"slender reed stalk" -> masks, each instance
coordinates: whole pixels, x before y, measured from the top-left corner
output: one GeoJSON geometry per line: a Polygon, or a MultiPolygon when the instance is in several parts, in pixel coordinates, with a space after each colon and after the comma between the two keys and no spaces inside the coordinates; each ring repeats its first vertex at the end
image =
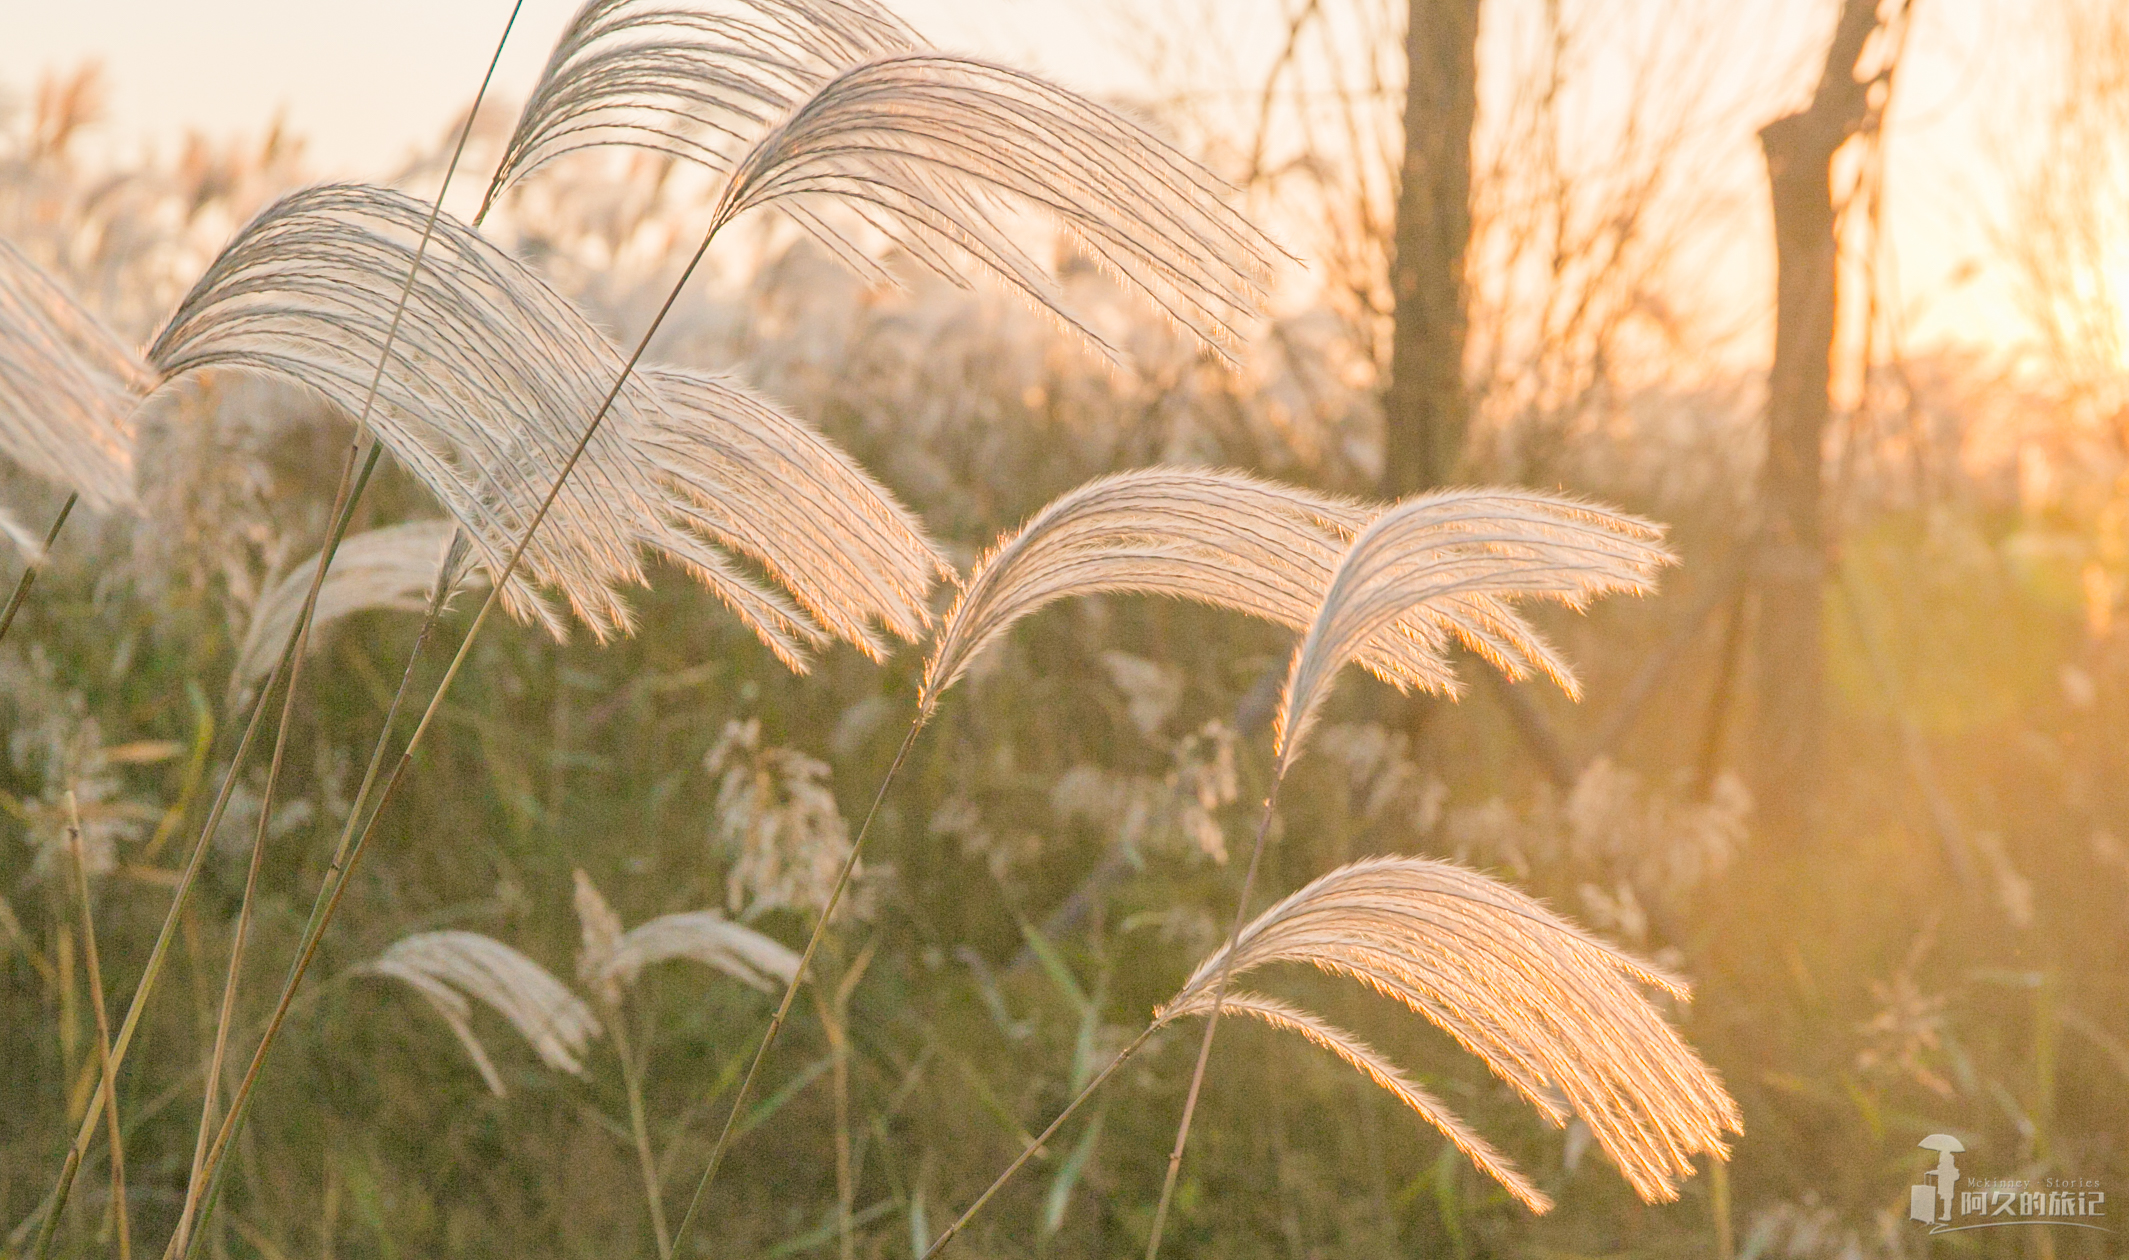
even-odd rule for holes
{"type": "MultiPolygon", "coordinates": [[[[271,791],[262,804],[248,865],[246,881],[233,934],[225,982],[203,1089],[203,1100],[188,1183],[188,1193],[171,1246],[176,1253],[183,1250],[200,1192],[200,1173],[209,1134],[215,1122],[220,1083],[230,1033],[234,1020],[244,953],[255,905],[257,883],[271,817],[271,791]]],[[[284,706],[276,737],[269,784],[281,766],[292,715],[293,701],[308,634],[298,632],[284,695],[284,706]]]]}
{"type": "Polygon", "coordinates": [[[831,995],[825,995],[817,984],[812,991],[817,1015],[830,1044],[831,1080],[834,1096],[836,1175],[838,1203],[837,1224],[840,1260],[855,1260],[854,1213],[856,1181],[851,1138],[848,1013],[850,1000],[873,956],[877,943],[876,938],[847,966],[831,995]]]}
{"type": "MultiPolygon", "coordinates": [[[[4,639],[28,593],[44,561],[42,554],[27,564],[0,616],[0,641],[4,639]]],[[[80,497],[77,491],[68,495],[43,539],[43,553],[48,553],[80,497]]]]}
{"type": "MultiPolygon", "coordinates": [[[[345,535],[355,504],[377,463],[381,447],[373,438],[364,443],[359,437],[350,447],[333,516],[334,527],[318,563],[284,654],[287,676],[271,762],[262,796],[249,861],[206,1078],[186,1200],[172,1244],[173,1251],[182,1253],[203,1186],[200,1176],[215,1113],[229,1033],[234,1022],[242,966],[279,775],[285,759],[287,741],[293,725],[294,706],[317,603],[331,559],[345,535]],[[354,482],[348,481],[348,473],[365,443],[369,451],[354,482]]],[[[267,697],[263,691],[257,703],[263,705],[267,697]]],[[[233,763],[230,773],[233,778],[238,767],[233,763]]]]}
{"type": "Polygon", "coordinates": [[[607,1024],[614,1038],[615,1048],[621,1064],[629,1108],[632,1133],[660,1260],[672,1260],[672,1242],[665,1217],[657,1165],[649,1140],[641,1082],[641,1067],[635,1059],[626,1031],[627,1014],[617,1005],[608,1008],[607,1024]]]}
{"type": "MultiPolygon", "coordinates": [[[[360,815],[359,794],[313,908],[290,972],[272,1012],[263,1026],[246,1074],[232,1098],[231,1107],[215,1145],[209,1149],[207,1162],[209,1185],[200,1210],[212,1214],[222,1140],[237,1120],[267,1051],[294,1004],[296,991],[316,952],[326,926],[344,894],[348,876],[371,832],[365,827],[358,832],[355,824],[360,815]]],[[[386,742],[410,689],[411,680],[449,592],[441,576],[390,708],[361,787],[366,790],[373,784],[388,746],[386,742]]],[[[391,797],[389,787],[377,807],[381,810],[391,797]]]]}
{"type": "MultiPolygon", "coordinates": [[[[169,948],[184,914],[187,898],[205,857],[209,841],[226,809],[235,781],[229,776],[219,790],[206,823],[178,879],[170,908],[156,938],[113,1045],[112,1074],[115,1081],[169,948]]],[[[58,1222],[108,1096],[100,1081],[65,1156],[59,1177],[45,1207],[42,1225],[32,1254],[41,1260],[48,1256],[58,1222]]],[[[266,680],[233,756],[240,761],[255,736],[265,712],[265,700],[286,664],[286,652],[266,680]]]]}
{"type": "MultiPolygon", "coordinates": [[[[331,885],[331,895],[314,921],[276,1004],[275,1011],[232,1098],[230,1109],[209,1149],[204,1171],[211,1184],[224,1151],[233,1137],[267,1055],[279,1033],[286,1010],[343,895],[350,876],[370,836],[412,764],[415,753],[529,547],[655,335],[707,253],[715,228],[704,236],[558,472],[523,532],[518,536],[460,644],[379,793],[378,801],[347,851],[347,861],[331,885]]],[[[444,584],[440,581],[409,661],[409,673],[444,607],[444,584]]],[[[349,827],[360,816],[366,803],[360,792],[350,806],[349,827]]],[[[372,761],[380,755],[391,731],[383,730],[372,761]]]]}
{"type": "Polygon", "coordinates": [[[923,727],[922,711],[912,722],[867,811],[843,865],[804,948],[797,968],[734,1096],[734,1100],[689,1203],[675,1229],[676,1243],[682,1240],[723,1160],[757,1073],[786,1020],[812,960],[853,875],[869,830],[889,789],[923,727]]]}
{"type": "MultiPolygon", "coordinates": [[[[392,318],[350,445],[329,519],[333,522],[300,613],[278,663],[261,687],[206,826],[202,830],[128,1010],[114,1054],[113,1076],[121,1062],[139,1015],[159,973],[173,925],[179,917],[208,844],[222,816],[275,682],[286,671],[290,676],[267,794],[261,805],[261,829],[271,814],[272,788],[282,759],[301,655],[325,576],[352,518],[353,511],[376,466],[381,450],[373,435],[364,441],[369,419],[400,324],[447,193],[505,46],[524,2],[516,0],[460,132],[392,318]],[[356,461],[365,443],[369,452],[356,475],[356,461]]],[[[100,1087],[67,1158],[35,1253],[41,1259],[48,1254],[54,1230],[104,1093],[100,1087]]],[[[195,1184],[188,1187],[188,1198],[174,1242],[185,1235],[198,1202],[195,1184]]],[[[249,909],[251,887],[249,881],[235,954],[242,952],[241,924],[249,909]]],[[[210,1070],[207,1087],[210,1101],[220,1073],[210,1070]]],[[[202,1111],[202,1135],[211,1121],[212,1103],[202,1111]]],[[[230,982],[233,987],[238,970],[233,956],[230,982]]],[[[225,994],[225,1021],[233,995],[225,994]]],[[[227,1028],[218,1028],[217,1043],[223,1042],[227,1028]]]]}
{"type": "Polygon", "coordinates": [[[1020,1154],[962,1214],[955,1222],[925,1249],[919,1260],[932,1260],[973,1218],[1004,1185],[1036,1154],[1043,1149],[1077,1110],[1129,1059],[1145,1045],[1165,1024],[1157,1020],[1151,1023],[1090,1080],[1042,1132],[1026,1145],[1020,1154]]]}
{"type": "Polygon", "coordinates": [[[843,1012],[815,985],[809,993],[829,1044],[830,1076],[833,1111],[836,1193],[836,1228],[839,1260],[853,1260],[855,1244],[852,1222],[854,1195],[851,1154],[847,1031],[842,1024],[843,1012]]]}
{"type": "MultiPolygon", "coordinates": [[[[1148,468],[1101,479],[1060,496],[979,561],[935,638],[908,733],[874,799],[828,900],[831,911],[851,878],[873,819],[915,739],[976,653],[1018,620],[1057,598],[1100,591],[1146,591],[1188,598],[1292,624],[1305,624],[1333,570],[1344,531],[1365,522],[1363,511],[1352,503],[1319,498],[1236,474],[1148,468]],[[1162,549],[1141,545],[1148,533],[1168,540],[1162,549]]],[[[754,1078],[787,1015],[800,980],[794,979],[754,1058],[676,1237],[682,1237],[722,1158],[754,1078]]],[[[1431,676],[1424,635],[1384,640],[1370,663],[1390,676],[1418,681],[1431,676]]],[[[803,955],[809,961],[829,923],[826,914],[816,924],[803,955]]]]}
{"type": "MultiPolygon", "coordinates": [[[[75,875],[90,996],[97,1029],[102,1090],[115,1098],[111,1033],[103,987],[78,806],[72,789],[66,795],[69,818],[67,830],[70,854],[75,875]]],[[[116,1103],[106,1109],[110,1152],[112,1211],[120,1260],[130,1260],[130,1233],[124,1165],[124,1150],[116,1103]]],[[[62,511],[59,523],[63,523],[66,512],[62,511]]]]}
{"type": "Polygon", "coordinates": [[[1258,826],[1229,938],[1229,948],[1214,988],[1211,1007],[1179,1121],[1176,1139],[1166,1168],[1161,1194],[1157,1203],[1146,1254],[1149,1260],[1157,1255],[1195,1111],[1233,965],[1233,945],[1247,922],[1248,906],[1284,776],[1275,779],[1258,826]]]}

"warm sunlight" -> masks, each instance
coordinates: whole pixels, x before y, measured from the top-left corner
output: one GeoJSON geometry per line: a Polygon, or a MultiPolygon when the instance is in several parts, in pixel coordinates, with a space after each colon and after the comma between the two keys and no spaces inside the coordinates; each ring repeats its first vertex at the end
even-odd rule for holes
{"type": "Polygon", "coordinates": [[[0,5],[0,1152],[0,1260],[488,1256],[663,1260],[1384,1260],[1391,1257],[2115,1260],[2129,1229],[2129,212],[2129,5],[2097,0],[389,0],[370,4],[0,5]]]}

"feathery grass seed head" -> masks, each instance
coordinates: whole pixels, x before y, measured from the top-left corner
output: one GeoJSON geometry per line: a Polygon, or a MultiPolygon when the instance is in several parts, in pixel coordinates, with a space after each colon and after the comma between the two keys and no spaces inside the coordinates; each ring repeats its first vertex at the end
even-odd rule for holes
{"type": "Polygon", "coordinates": [[[602,1028],[587,1005],[549,972],[510,946],[478,933],[448,930],[419,933],[402,938],[360,969],[361,973],[395,978],[420,991],[452,1029],[496,1095],[505,1093],[502,1081],[471,1028],[468,998],[478,999],[498,1012],[522,1035],[547,1066],[581,1076],[583,1069],[579,1056],[602,1028]]]}
{"type": "Polygon", "coordinates": [[[79,494],[92,507],[106,511],[132,506],[134,500],[131,416],[151,377],[146,365],[45,273],[7,242],[0,240],[0,452],[33,473],[79,494]]]}
{"type": "MultiPolygon", "coordinates": [[[[1651,1202],[1676,1199],[1675,1180],[1692,1175],[1694,1154],[1727,1155],[1723,1132],[1742,1132],[1741,1114],[1716,1077],[1635,986],[1647,984],[1685,1001],[1685,983],[1602,943],[1505,885],[1449,863],[1409,856],[1358,861],[1321,877],[1256,917],[1235,940],[1203,961],[1174,999],[1155,1014],[1158,1022],[1211,1011],[1222,972],[1238,976],[1275,962],[1300,962],[1363,982],[1428,1019],[1481,1059],[1555,1126],[1579,1116],[1642,1198],[1651,1202]]],[[[1263,1001],[1230,991],[1222,1002],[1331,1047],[1403,1097],[1370,1066],[1372,1052],[1326,1024],[1302,1024],[1292,1009],[1255,1010],[1263,1001]]],[[[1543,1198],[1486,1146],[1445,1127],[1456,1144],[1536,1211],[1543,1198]]],[[[1406,1101],[1437,1125],[1438,1104],[1406,1101]]]]}
{"type": "Polygon", "coordinates": [[[1660,543],[1662,530],[1652,523],[1560,496],[1505,489],[1445,490],[1404,500],[1374,519],[1347,549],[1292,660],[1277,719],[1280,775],[1293,763],[1339,668],[1378,646],[1385,635],[1418,639],[1440,661],[1440,650],[1453,637],[1514,680],[1541,672],[1574,696],[1580,691],[1570,666],[1507,602],[1519,598],[1551,599],[1579,610],[1598,594],[1616,591],[1650,592],[1658,570],[1675,559],[1660,543]]]}

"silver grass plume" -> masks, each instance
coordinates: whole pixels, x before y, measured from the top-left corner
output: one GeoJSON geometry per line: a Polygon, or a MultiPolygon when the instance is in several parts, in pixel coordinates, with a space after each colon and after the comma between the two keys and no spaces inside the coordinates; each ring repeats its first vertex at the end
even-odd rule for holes
{"type": "Polygon", "coordinates": [[[482,204],[484,211],[506,188],[559,156],[605,143],[638,147],[694,161],[716,172],[727,172],[745,143],[842,65],[917,47],[921,39],[893,15],[866,0],[739,0],[681,8],[651,0],[592,0],[579,9],[562,33],[520,115],[482,204]]]}
{"type": "Polygon", "coordinates": [[[920,49],[913,33],[870,4],[813,0],[748,0],[705,13],[596,0],[580,12],[528,103],[491,196],[560,152],[610,139],[698,161],[726,177],[711,216],[711,231],[750,209],[775,205],[869,281],[892,280],[862,243],[868,233],[885,239],[912,261],[958,284],[965,261],[993,273],[1114,360],[1117,351],[1068,311],[1058,281],[1022,246],[1029,214],[1055,222],[1101,267],[1144,296],[1227,359],[1264,299],[1263,282],[1279,249],[1228,205],[1225,183],[1139,125],[1104,106],[1016,69],[920,49]]]}
{"type": "MultiPolygon", "coordinates": [[[[1743,1131],[1739,1110],[1718,1080],[1635,985],[1650,985],[1683,1002],[1690,996],[1686,984],[1587,935],[1537,902],[1473,871],[1431,859],[1392,856],[1363,860],[1322,876],[1252,920],[1232,946],[1231,975],[1279,962],[1299,962],[1360,981],[1428,1019],[1481,1059],[1556,1127],[1579,1116],[1644,1201],[1675,1200],[1677,1180],[1692,1175],[1694,1154],[1728,1155],[1722,1133],[1743,1131]]],[[[1549,1208],[1548,1199],[1495,1150],[1353,1036],[1281,1003],[1230,989],[1218,1004],[1300,1034],[1332,1050],[1396,1094],[1535,1212],[1549,1208]]],[[[1203,961],[1173,1000],[1156,1012],[1156,1024],[1210,1012],[1231,951],[1224,948],[1203,961]]]]}
{"type": "MultiPolygon", "coordinates": [[[[419,520],[353,534],[343,540],[318,595],[313,616],[312,648],[322,650],[324,627],[342,617],[366,610],[421,611],[444,570],[460,532],[449,520],[419,520]]],[[[313,556],[296,565],[259,600],[239,650],[231,687],[244,689],[270,670],[301,613],[317,558],[313,556]]]]}
{"type": "Polygon", "coordinates": [[[610,1006],[617,1006],[625,989],[632,987],[643,968],[672,959],[691,959],[764,992],[775,992],[775,982],[788,983],[798,972],[799,955],[772,939],[710,910],[665,914],[624,932],[619,919],[582,869],[575,871],[575,903],[583,934],[583,948],[578,960],[578,977],[610,1006]]]}
{"type": "MultiPolygon", "coordinates": [[[[1349,544],[1382,509],[1221,470],[1151,468],[1099,478],[1058,497],[978,561],[959,599],[946,616],[924,674],[920,701],[927,713],[983,648],[1021,618],[1062,597],[1124,591],[1168,595],[1240,611],[1300,630],[1315,617],[1349,544]]],[[[1460,516],[1444,525],[1443,545],[1461,548],[1467,575],[1485,580],[1446,590],[1428,589],[1362,640],[1353,658],[1392,686],[1455,693],[1458,683],[1445,651],[1460,640],[1519,677],[1526,662],[1558,678],[1567,668],[1505,602],[1525,567],[1512,548],[1490,553],[1462,545],[1460,516]]],[[[1474,509],[1515,513],[1543,497],[1503,490],[1475,498],[1474,509]]],[[[1504,514],[1501,530],[1513,531],[1516,520],[1504,514]]]]}
{"type": "MultiPolygon", "coordinates": [[[[540,278],[448,215],[438,220],[371,412],[373,431],[463,527],[490,573],[499,570],[623,365],[611,341],[540,278]]],[[[750,444],[796,457],[798,422],[736,389],[689,388],[670,403],[649,375],[631,376],[527,551],[503,598],[513,615],[541,620],[559,636],[565,625],[538,588],[556,589],[601,639],[631,627],[618,587],[641,583],[646,549],[682,563],[794,669],[829,636],[806,612],[701,541],[706,501],[735,516],[758,503],[758,484],[744,483],[751,498],[725,506],[711,469],[725,451],[750,444]]],[[[294,193],[254,220],[203,275],[149,352],[165,378],[217,364],[292,378],[353,411],[374,371],[429,208],[390,190],[331,184],[294,193]]],[[[870,617],[905,636],[926,622],[922,593],[912,593],[908,574],[940,563],[904,512],[866,479],[833,475],[825,439],[814,439],[812,476],[848,491],[879,494],[879,502],[855,505],[822,532],[725,531],[718,538],[798,583],[795,594],[853,633],[870,617]],[[850,521],[867,513],[897,528],[850,552],[850,521]],[[884,579],[875,573],[882,555],[894,558],[884,579]]]]}
{"type": "Polygon", "coordinates": [[[682,527],[757,560],[823,627],[882,660],[887,648],[868,624],[875,620],[906,641],[920,637],[931,623],[926,601],[936,579],[956,576],[911,514],[847,454],[810,427],[725,376],[674,368],[638,368],[667,404],[640,447],[669,493],[668,517],[682,527]]]}
{"type": "MultiPolygon", "coordinates": [[[[1411,628],[1414,609],[1457,610],[1456,636],[1513,679],[1534,668],[1575,696],[1580,692],[1570,666],[1503,601],[1513,598],[1551,599],[1579,610],[1600,593],[1653,591],[1657,571],[1676,559],[1660,545],[1662,529],[1653,523],[1560,496],[1512,490],[1482,489],[1438,491],[1401,502],[1371,522],[1347,550],[1290,665],[1276,725],[1280,776],[1293,763],[1340,667],[1376,648],[1382,636],[1411,628]]],[[[1439,639],[1448,627],[1436,622],[1419,633],[1439,639]]]]}
{"type": "Polygon", "coordinates": [[[777,982],[788,983],[798,974],[798,955],[772,938],[729,920],[713,909],[661,915],[627,931],[601,975],[628,987],[645,966],[677,958],[696,961],[764,992],[775,992],[777,982]]]}
{"type": "Polygon", "coordinates": [[[150,380],[149,368],[59,285],[6,241],[0,241],[0,452],[36,475],[78,493],[93,507],[105,511],[130,507],[134,501],[131,416],[150,380]]]}
{"type": "Polygon", "coordinates": [[[468,997],[482,1001],[509,1020],[547,1066],[581,1076],[583,1068],[578,1056],[602,1028],[587,1005],[544,968],[509,946],[479,933],[451,930],[415,934],[401,939],[359,969],[361,973],[393,978],[407,983],[426,998],[454,1032],[495,1095],[505,1094],[503,1082],[471,1029],[468,997]]]}
{"type": "Polygon", "coordinates": [[[20,522],[4,509],[0,509],[0,533],[16,550],[27,564],[40,565],[47,555],[43,539],[35,532],[20,522]]]}

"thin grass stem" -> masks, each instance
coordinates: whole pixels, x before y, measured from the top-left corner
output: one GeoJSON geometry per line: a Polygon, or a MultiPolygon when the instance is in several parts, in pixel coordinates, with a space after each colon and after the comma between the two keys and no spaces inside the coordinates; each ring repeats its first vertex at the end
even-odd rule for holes
{"type": "MultiPolygon", "coordinates": [[[[207,1155],[206,1175],[211,1182],[226,1147],[234,1135],[266,1057],[283,1024],[281,1018],[314,955],[369,838],[411,766],[415,752],[438,712],[531,542],[660,327],[707,252],[714,233],[706,233],[555,478],[523,533],[518,537],[416,725],[385,783],[378,800],[347,853],[347,860],[292,969],[267,1028],[232,1099],[230,1109],[207,1155]]],[[[410,672],[443,607],[441,582],[432,602],[408,665],[410,672]]],[[[360,815],[365,803],[360,794],[350,806],[350,824],[360,815]]],[[[389,729],[380,734],[380,743],[389,737],[389,729]]]]}
{"type": "MultiPolygon", "coordinates": [[[[133,1036],[177,930],[191,888],[201,868],[208,844],[226,809],[235,780],[226,776],[178,880],[171,905],[156,939],[113,1046],[112,1076],[122,1068],[133,1036]]],[[[39,1260],[47,1256],[84,1153],[93,1137],[107,1094],[99,1082],[70,1146],[48,1203],[33,1254],[39,1260]]],[[[278,680],[287,660],[285,652],[267,677],[233,757],[240,762],[254,738],[265,712],[264,700],[278,680]]]]}
{"type": "MultiPolygon", "coordinates": [[[[358,796],[331,867],[323,881],[290,973],[262,1030],[246,1072],[232,1098],[232,1104],[207,1158],[208,1189],[202,1200],[202,1211],[211,1214],[219,1181],[220,1154],[239,1117],[268,1051],[295,1002],[300,983],[316,954],[325,929],[340,902],[353,869],[370,834],[370,828],[355,829],[361,802],[358,796]]],[[[386,750],[389,734],[410,688],[412,678],[448,594],[440,580],[419,632],[388,714],[364,782],[365,787],[371,783],[386,750]]],[[[378,813],[388,804],[397,781],[396,774],[378,801],[378,813]]]]}
{"type": "Polygon", "coordinates": [[[786,1020],[833,915],[853,875],[865,840],[886,794],[905,761],[923,725],[921,714],[910,726],[873,799],[828,898],[801,955],[800,962],[738,1088],[724,1124],[689,1203],[675,1229],[676,1246],[683,1239],[726,1153],[756,1076],[786,1020]]]}
{"type": "MultiPolygon", "coordinates": [[[[319,592],[334,552],[345,536],[355,503],[378,463],[381,445],[371,438],[359,475],[350,483],[345,470],[334,517],[334,528],[323,551],[289,644],[284,649],[287,676],[273,753],[262,797],[238,915],[209,1064],[203,1088],[203,1104],[185,1202],[172,1246],[182,1253],[199,1203],[201,1169],[212,1128],[229,1034],[233,1024],[249,927],[254,913],[257,883],[272,817],[275,793],[294,719],[294,707],[319,592]]],[[[360,450],[360,440],[349,451],[350,465],[360,450]]]]}
{"type": "MultiPolygon", "coordinates": [[[[351,520],[354,509],[376,466],[381,449],[372,436],[367,441],[369,454],[357,476],[350,480],[386,365],[447,192],[523,1],[516,0],[455,146],[395,310],[357,425],[330,518],[334,523],[322,551],[302,611],[277,664],[260,689],[246,731],[231,762],[207,826],[202,831],[128,1011],[115,1052],[114,1072],[121,1063],[142,1006],[159,974],[173,924],[182,911],[208,841],[217,826],[275,683],[284,672],[294,673],[289,663],[307,634],[325,575],[351,520]]],[[[78,1166],[85,1137],[78,1137],[68,1156],[35,1254],[41,1259],[48,1254],[52,1233],[78,1166]]],[[[84,1131],[93,1132],[94,1112],[101,1106],[101,1087],[84,1121],[84,1131]]],[[[295,689],[293,675],[284,706],[282,730],[284,737],[295,689]]],[[[187,1215],[181,1216],[180,1233],[186,1229],[195,1201],[188,1186],[187,1215]]],[[[262,824],[271,814],[271,792],[262,805],[262,824]]],[[[218,1073],[210,1073],[208,1089],[213,1091],[218,1073]]],[[[283,739],[277,738],[277,767],[283,739]]]]}
{"type": "Polygon", "coordinates": [[[609,1008],[609,1022],[614,1038],[616,1051],[621,1063],[630,1114],[631,1129],[660,1260],[672,1260],[672,1243],[665,1218],[658,1173],[648,1134],[641,1082],[641,1070],[634,1057],[626,1031],[627,1016],[617,1005],[609,1008]]]}
{"type": "Polygon", "coordinates": [[[1093,1077],[1041,1133],[1033,1138],[1015,1159],[961,1215],[955,1222],[926,1248],[919,1260],[932,1260],[1024,1165],[1047,1145],[1062,1127],[1108,1078],[1140,1049],[1165,1023],[1155,1022],[1150,1024],[1093,1077]]]}
{"type": "MultiPolygon", "coordinates": [[[[102,1090],[115,1098],[111,1033],[102,980],[79,813],[74,792],[70,789],[66,795],[69,818],[67,833],[80,908],[81,927],[91,1000],[97,1029],[102,1090]]],[[[120,1260],[130,1260],[130,1232],[124,1164],[124,1147],[115,1103],[106,1109],[110,1153],[112,1212],[120,1260]]]]}
{"type": "Polygon", "coordinates": [[[1255,837],[1220,973],[1213,989],[1212,1004],[1186,1096],[1174,1146],[1169,1159],[1148,1242],[1146,1260],[1156,1260],[1210,1054],[1232,968],[1235,944],[1247,922],[1248,907],[1283,778],[1274,780],[1255,837]]]}
{"type": "MultiPolygon", "coordinates": [[[[0,641],[4,639],[45,560],[40,556],[27,564],[0,616],[0,641]]],[[[69,493],[43,540],[43,552],[47,556],[78,500],[78,492],[69,493]]]]}
{"type": "MultiPolygon", "coordinates": [[[[269,808],[262,807],[248,864],[246,881],[234,930],[215,1032],[202,1091],[203,1103],[188,1182],[188,1191],[171,1247],[182,1252],[197,1206],[200,1186],[199,1177],[210,1133],[214,1126],[222,1071],[235,1010],[245,947],[255,904],[256,890],[271,816],[269,808]]],[[[287,683],[281,724],[277,731],[272,773],[278,772],[284,753],[305,635],[299,634],[294,664],[287,683]]]]}

